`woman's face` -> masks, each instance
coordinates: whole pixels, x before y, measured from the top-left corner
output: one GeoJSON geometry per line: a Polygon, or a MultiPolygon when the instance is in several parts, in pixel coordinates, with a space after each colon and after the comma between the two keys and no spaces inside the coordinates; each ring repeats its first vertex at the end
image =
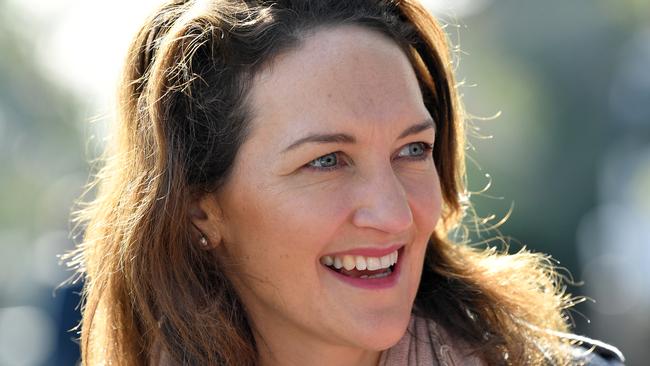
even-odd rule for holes
{"type": "Polygon", "coordinates": [[[299,48],[281,55],[256,77],[250,97],[253,116],[250,134],[238,153],[231,176],[221,190],[201,203],[203,209],[209,212],[206,233],[217,232],[224,239],[217,248],[221,265],[233,283],[245,306],[254,330],[268,343],[297,341],[305,347],[323,345],[370,350],[386,349],[396,343],[405,332],[420,279],[426,245],[440,216],[441,200],[439,181],[430,150],[435,134],[433,123],[423,101],[414,72],[406,56],[397,45],[381,34],[356,26],[342,26],[318,31],[306,38],[299,48]]]}

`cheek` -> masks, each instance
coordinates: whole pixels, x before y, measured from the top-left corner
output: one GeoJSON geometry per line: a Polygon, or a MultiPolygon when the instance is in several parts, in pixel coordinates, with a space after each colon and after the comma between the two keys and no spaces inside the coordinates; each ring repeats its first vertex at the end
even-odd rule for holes
{"type": "Polygon", "coordinates": [[[246,195],[246,199],[233,201],[226,224],[230,235],[224,242],[223,261],[229,268],[228,274],[247,306],[256,307],[263,303],[267,307],[275,308],[283,301],[296,302],[290,294],[304,292],[303,278],[296,278],[297,273],[307,274],[306,248],[303,244],[308,240],[293,220],[301,215],[292,215],[290,208],[279,204],[274,196],[259,190],[242,190],[241,193],[246,195]]]}
{"type": "Polygon", "coordinates": [[[432,231],[440,218],[442,209],[442,199],[440,183],[437,173],[433,170],[424,174],[405,176],[401,179],[403,186],[409,201],[415,223],[418,227],[424,231],[432,231]]]}
{"type": "Polygon", "coordinates": [[[256,272],[267,271],[272,268],[274,273],[294,271],[317,265],[318,255],[331,238],[340,222],[336,216],[342,214],[344,209],[342,203],[346,201],[338,196],[344,192],[340,190],[313,190],[282,186],[263,186],[254,184],[249,180],[235,185],[236,189],[230,191],[224,206],[224,211],[228,213],[225,225],[229,234],[227,240],[229,255],[240,260],[256,272]]]}

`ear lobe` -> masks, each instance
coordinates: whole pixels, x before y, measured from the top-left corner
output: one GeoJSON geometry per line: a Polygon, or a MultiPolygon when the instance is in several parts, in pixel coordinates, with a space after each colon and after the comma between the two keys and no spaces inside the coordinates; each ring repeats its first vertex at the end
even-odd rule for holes
{"type": "Polygon", "coordinates": [[[205,249],[212,249],[218,246],[222,240],[222,216],[220,208],[216,199],[213,195],[207,194],[195,200],[190,204],[189,213],[190,219],[195,229],[196,229],[194,242],[201,247],[205,249]]]}

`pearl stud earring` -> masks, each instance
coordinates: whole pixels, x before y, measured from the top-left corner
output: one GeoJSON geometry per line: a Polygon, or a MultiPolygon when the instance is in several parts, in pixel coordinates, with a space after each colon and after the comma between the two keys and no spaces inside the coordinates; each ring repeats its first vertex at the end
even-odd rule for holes
{"type": "Polygon", "coordinates": [[[206,236],[201,236],[199,240],[199,242],[202,247],[206,247],[208,246],[208,242],[206,238],[204,237],[206,236]]]}

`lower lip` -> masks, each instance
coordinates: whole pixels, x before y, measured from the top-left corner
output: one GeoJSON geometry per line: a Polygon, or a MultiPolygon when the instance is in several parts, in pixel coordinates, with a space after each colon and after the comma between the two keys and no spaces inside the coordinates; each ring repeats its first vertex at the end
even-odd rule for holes
{"type": "Polygon", "coordinates": [[[401,263],[403,258],[404,246],[398,252],[398,259],[394,266],[390,275],[379,278],[368,278],[364,279],[348,276],[335,271],[327,267],[324,268],[336,278],[346,283],[359,288],[377,290],[391,288],[397,284],[400,275],[401,263]]]}

